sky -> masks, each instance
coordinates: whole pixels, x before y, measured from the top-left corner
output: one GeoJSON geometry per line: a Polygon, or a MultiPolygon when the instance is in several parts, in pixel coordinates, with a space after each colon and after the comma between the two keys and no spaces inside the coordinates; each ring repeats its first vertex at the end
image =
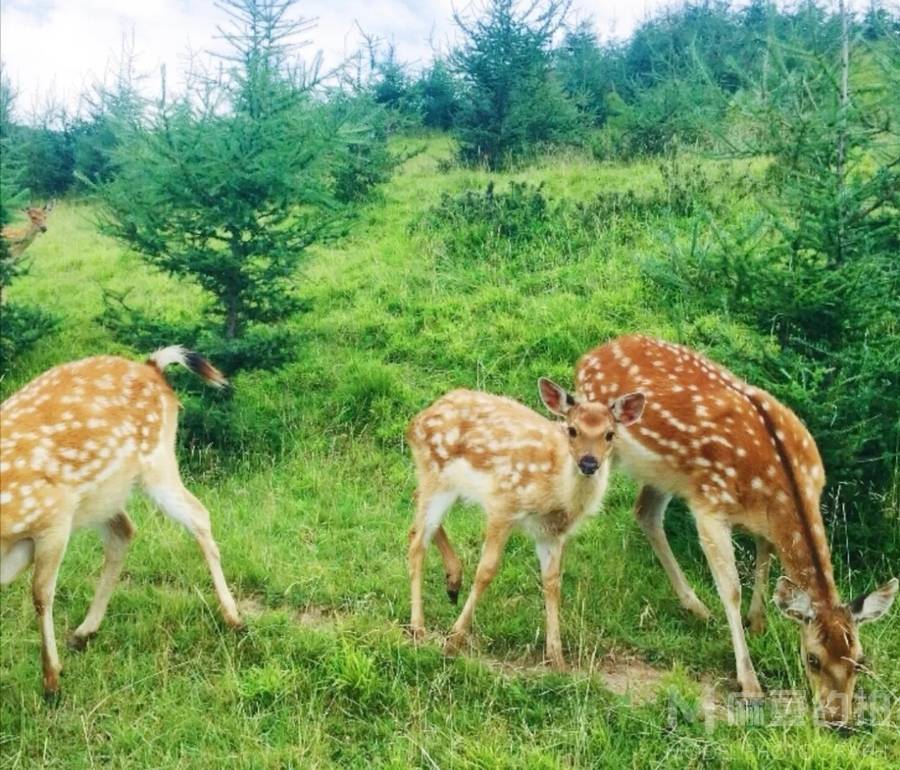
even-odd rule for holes
{"type": "MultiPolygon", "coordinates": [[[[226,15],[213,0],[0,0],[0,60],[18,95],[16,111],[24,115],[40,110],[49,96],[73,110],[77,107],[79,94],[113,67],[125,40],[133,38],[138,70],[150,74],[145,87],[154,93],[158,87],[160,64],[165,64],[170,87],[178,87],[191,51],[201,54],[219,45],[216,27],[226,22],[226,15]]],[[[335,66],[362,41],[359,29],[395,45],[399,60],[415,65],[429,61],[433,44],[444,50],[454,37],[453,9],[466,10],[470,0],[298,0],[297,15],[316,19],[316,26],[305,36],[312,42],[303,52],[307,58],[321,49],[326,67],[335,66]]],[[[574,0],[572,18],[593,17],[603,37],[627,35],[642,16],[668,0],[574,0]]]]}
{"type": "MultiPolygon", "coordinates": [[[[221,45],[217,38],[217,27],[228,19],[215,0],[0,0],[0,60],[18,95],[17,112],[24,118],[41,110],[49,98],[75,111],[80,94],[114,68],[124,40],[131,40],[138,71],[149,75],[143,87],[149,96],[158,93],[160,65],[165,64],[169,89],[178,89],[191,52],[202,54],[221,45]]],[[[298,0],[296,14],[317,20],[307,36],[312,43],[303,51],[308,58],[321,50],[326,68],[337,65],[362,42],[359,29],[395,46],[399,60],[414,66],[429,61],[433,45],[444,50],[454,40],[453,7],[465,12],[472,0],[298,0]]],[[[626,37],[640,20],[672,0],[573,0],[572,20],[592,18],[601,38],[626,37]]]]}

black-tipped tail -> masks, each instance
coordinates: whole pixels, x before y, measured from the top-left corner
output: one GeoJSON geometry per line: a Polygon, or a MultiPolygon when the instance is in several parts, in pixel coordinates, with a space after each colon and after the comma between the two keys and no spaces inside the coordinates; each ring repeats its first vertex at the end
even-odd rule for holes
{"type": "Polygon", "coordinates": [[[181,346],[176,345],[160,349],[151,355],[147,360],[147,364],[156,368],[161,372],[168,366],[172,364],[178,364],[188,369],[212,386],[219,388],[227,386],[228,382],[224,375],[205,358],[198,353],[188,350],[181,346]]]}

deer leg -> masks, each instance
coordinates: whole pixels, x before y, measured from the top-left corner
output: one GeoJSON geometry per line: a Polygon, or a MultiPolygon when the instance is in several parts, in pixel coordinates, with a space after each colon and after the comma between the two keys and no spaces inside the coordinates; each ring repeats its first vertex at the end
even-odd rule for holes
{"type": "Polygon", "coordinates": [[[438,531],[442,532],[441,523],[446,513],[457,497],[454,492],[445,492],[427,493],[420,488],[415,522],[409,533],[408,561],[411,586],[411,611],[410,630],[415,639],[423,639],[425,631],[422,592],[423,570],[426,549],[438,531]]]}
{"type": "Polygon", "coordinates": [[[18,575],[33,562],[35,549],[35,545],[33,539],[24,539],[16,542],[4,551],[0,560],[0,585],[7,585],[13,582],[18,575]]]}
{"type": "Polygon", "coordinates": [[[34,550],[34,569],[32,586],[33,602],[38,619],[42,638],[43,691],[46,696],[53,696],[58,692],[61,669],[56,642],[53,619],[53,603],[58,572],[68,542],[69,527],[49,531],[36,540],[34,550]]]}
{"type": "Polygon", "coordinates": [[[541,568],[542,581],[544,594],[546,615],[546,658],[555,670],[565,670],[566,666],[563,654],[559,621],[559,610],[561,579],[561,563],[563,544],[561,539],[546,541],[540,541],[536,543],[536,549],[541,568]]]}
{"type": "Polygon", "coordinates": [[[124,511],[121,511],[103,525],[102,534],[105,546],[104,553],[104,564],[91,605],[83,622],[74,632],[69,642],[70,649],[83,649],[88,641],[97,631],[105,615],[111,595],[119,578],[129,546],[135,532],[133,523],[124,511]]]}
{"type": "Polygon", "coordinates": [[[461,649],[472,621],[477,602],[496,574],[501,561],[502,553],[511,531],[511,525],[505,518],[492,521],[489,516],[486,536],[483,544],[481,556],[470,593],[460,615],[452,628],[444,649],[446,654],[454,654],[461,649]]]}
{"type": "Polygon", "coordinates": [[[196,540],[207,562],[213,581],[224,619],[232,627],[239,628],[242,624],[235,601],[228,586],[221,567],[219,550],[212,534],[209,513],[199,500],[184,487],[176,468],[169,467],[160,472],[149,471],[145,475],[145,486],[147,491],[164,513],[184,525],[196,540]]]}
{"type": "Polygon", "coordinates": [[[750,632],[754,634],[762,633],[765,629],[766,621],[764,607],[765,597],[768,587],[769,570],[771,562],[772,548],[769,542],[764,537],[756,537],[756,557],[754,587],[747,619],[748,619],[750,632]]]}
{"type": "Polygon", "coordinates": [[[445,571],[447,594],[450,600],[454,605],[458,603],[458,596],[462,581],[462,565],[443,527],[439,526],[434,535],[434,543],[441,555],[445,571]]]}
{"type": "Polygon", "coordinates": [[[719,595],[724,607],[731,635],[736,664],[737,676],[745,698],[761,698],[763,694],[750,657],[745,638],[741,615],[741,588],[735,560],[730,525],[713,515],[697,514],[696,519],[700,542],[714,577],[719,595]]]}
{"type": "Polygon", "coordinates": [[[683,607],[702,620],[708,620],[711,616],[709,610],[697,596],[694,590],[687,581],[673,553],[665,533],[663,525],[665,509],[671,499],[670,495],[646,484],[640,491],[635,506],[635,515],[640,526],[650,543],[683,607]]]}

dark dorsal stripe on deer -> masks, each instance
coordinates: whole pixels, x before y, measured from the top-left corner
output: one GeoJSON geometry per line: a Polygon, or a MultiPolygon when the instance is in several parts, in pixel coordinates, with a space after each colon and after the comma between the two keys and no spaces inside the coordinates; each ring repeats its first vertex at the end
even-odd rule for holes
{"type": "Polygon", "coordinates": [[[757,536],[757,567],[750,613],[751,629],[758,631],[764,626],[764,605],[771,545],[775,548],[789,578],[781,578],[774,599],[783,613],[800,623],[809,679],[828,718],[838,722],[848,719],[856,665],[861,653],[856,626],[884,615],[898,590],[895,579],[849,606],[842,605],[835,585],[828,543],[820,510],[820,498],[826,477],[815,442],[796,414],[765,391],[747,384],[726,369],[684,346],[636,335],[617,338],[583,355],[576,369],[576,391],[584,399],[608,404],[621,393],[636,390],[645,394],[648,406],[640,424],[623,431],[618,450],[624,468],[643,484],[635,513],[684,607],[705,619],[710,614],[687,582],[668,543],[662,524],[666,505],[673,494],[684,498],[693,512],[700,539],[726,613],[735,654],[738,678],[745,694],[757,698],[762,692],[747,649],[740,609],[741,590],[731,539],[731,528],[740,526],[757,536]]]}

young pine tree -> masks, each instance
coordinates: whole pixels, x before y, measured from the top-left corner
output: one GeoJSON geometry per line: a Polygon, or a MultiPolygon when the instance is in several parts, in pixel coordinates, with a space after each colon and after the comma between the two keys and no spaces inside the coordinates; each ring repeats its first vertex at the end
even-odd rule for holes
{"type": "Polygon", "coordinates": [[[306,77],[292,62],[293,37],[311,24],[289,19],[294,0],[222,0],[233,24],[221,33],[229,48],[220,78],[213,80],[194,79],[191,94],[169,102],[163,97],[144,125],[135,124],[119,141],[114,152],[114,177],[98,190],[105,205],[104,229],[140,254],[150,265],[199,285],[211,297],[207,311],[226,352],[220,354],[228,367],[228,350],[239,351],[230,368],[255,365],[253,353],[247,350],[246,336],[262,339],[264,359],[271,351],[271,336],[299,304],[293,289],[294,273],[306,247],[322,236],[333,222],[337,204],[329,187],[337,138],[322,106],[311,98],[306,77]]]}
{"type": "Polygon", "coordinates": [[[515,0],[487,0],[479,16],[466,18],[455,12],[454,18],[463,42],[452,54],[450,62],[462,82],[460,109],[456,121],[456,132],[462,161],[482,163],[494,169],[548,146],[576,140],[578,128],[578,115],[575,106],[565,95],[553,71],[551,47],[553,36],[562,24],[569,6],[568,0],[547,0],[522,6],[515,0]]]}

